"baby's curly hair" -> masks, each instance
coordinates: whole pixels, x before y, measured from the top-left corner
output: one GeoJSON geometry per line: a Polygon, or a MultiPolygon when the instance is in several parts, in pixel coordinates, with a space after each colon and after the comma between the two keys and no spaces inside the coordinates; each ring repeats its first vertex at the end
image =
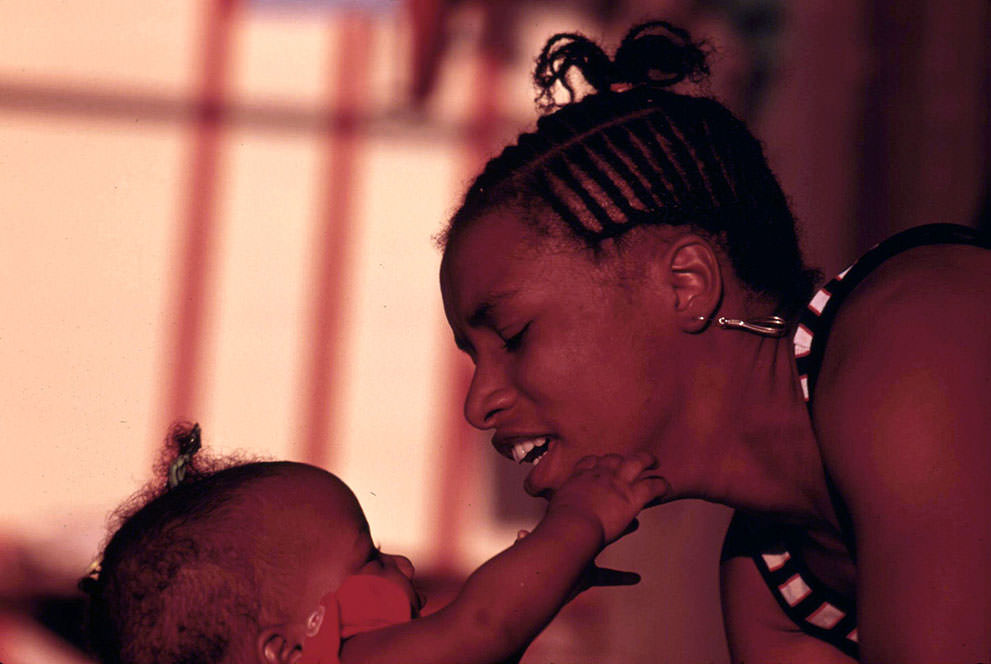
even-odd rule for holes
{"type": "Polygon", "coordinates": [[[112,535],[104,548],[99,568],[80,581],[80,587],[89,597],[88,630],[93,651],[106,664],[173,664],[247,661],[251,657],[243,650],[252,645],[235,637],[257,628],[265,598],[259,577],[264,559],[254,547],[243,545],[243,529],[251,524],[250,496],[243,490],[255,480],[283,473],[285,463],[248,461],[238,457],[211,458],[197,453],[200,446],[200,426],[181,423],[172,428],[155,476],[160,478],[124,503],[113,515],[112,535]]]}

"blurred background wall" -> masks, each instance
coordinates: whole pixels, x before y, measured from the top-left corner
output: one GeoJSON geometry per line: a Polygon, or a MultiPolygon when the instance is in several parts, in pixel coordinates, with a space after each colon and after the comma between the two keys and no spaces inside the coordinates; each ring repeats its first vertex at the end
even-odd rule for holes
{"type": "MultiPolygon", "coordinates": [[[[0,662],[80,662],[74,583],[97,553],[112,508],[148,481],[169,423],[180,418],[201,422],[209,449],[315,462],[342,476],[356,492],[384,549],[412,556],[437,603],[478,563],[511,543],[517,528],[532,526],[542,507],[520,491],[522,475],[461,421],[460,404],[470,368],[455,352],[442,314],[436,274],[440,256],[431,240],[484,160],[536,120],[528,78],[533,58],[550,33],[579,30],[614,45],[633,22],[659,16],[683,24],[716,48],[709,91],[752,123],[794,204],[810,261],[830,274],[891,232],[928,221],[987,224],[991,18],[987,1],[869,0],[456,1],[452,0],[188,0],[90,3],[36,0],[0,3],[0,441],[0,662]]],[[[687,501],[644,514],[641,531],[604,554],[599,563],[639,570],[644,581],[636,588],[592,590],[567,607],[531,650],[525,662],[726,662],[715,569],[727,510],[687,501]]]]}

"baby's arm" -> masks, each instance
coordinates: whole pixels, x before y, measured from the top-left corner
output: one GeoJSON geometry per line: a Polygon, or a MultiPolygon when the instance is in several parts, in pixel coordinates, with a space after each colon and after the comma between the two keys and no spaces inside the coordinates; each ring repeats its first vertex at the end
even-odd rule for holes
{"type": "Polygon", "coordinates": [[[355,636],[344,643],[340,656],[343,664],[401,663],[408,664],[496,664],[520,652],[534,639],[572,595],[583,572],[605,546],[619,538],[644,506],[667,491],[667,481],[645,472],[656,463],[651,455],[643,453],[625,459],[616,455],[585,458],[577,464],[573,475],[553,496],[544,517],[531,533],[474,571],[452,603],[426,618],[355,636]]]}

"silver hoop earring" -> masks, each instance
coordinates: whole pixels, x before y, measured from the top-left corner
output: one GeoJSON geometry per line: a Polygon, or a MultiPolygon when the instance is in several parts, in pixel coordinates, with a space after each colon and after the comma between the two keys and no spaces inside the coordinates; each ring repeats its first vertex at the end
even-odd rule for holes
{"type": "Polygon", "coordinates": [[[716,319],[716,324],[720,327],[726,329],[738,329],[754,333],[763,336],[776,338],[784,336],[787,332],[788,324],[786,320],[780,316],[772,315],[771,316],[761,317],[745,320],[730,318],[721,316],[716,319]]]}

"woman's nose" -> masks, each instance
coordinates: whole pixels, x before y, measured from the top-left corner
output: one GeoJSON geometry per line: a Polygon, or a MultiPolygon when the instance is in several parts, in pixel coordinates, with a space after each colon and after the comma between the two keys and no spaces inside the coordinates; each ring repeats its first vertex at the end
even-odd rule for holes
{"type": "Polygon", "coordinates": [[[500,374],[487,368],[484,372],[482,367],[476,367],[464,404],[464,417],[473,426],[479,429],[487,429],[495,427],[498,422],[498,415],[503,412],[508,411],[513,404],[515,397],[515,392],[505,381],[500,379],[500,374]]]}

